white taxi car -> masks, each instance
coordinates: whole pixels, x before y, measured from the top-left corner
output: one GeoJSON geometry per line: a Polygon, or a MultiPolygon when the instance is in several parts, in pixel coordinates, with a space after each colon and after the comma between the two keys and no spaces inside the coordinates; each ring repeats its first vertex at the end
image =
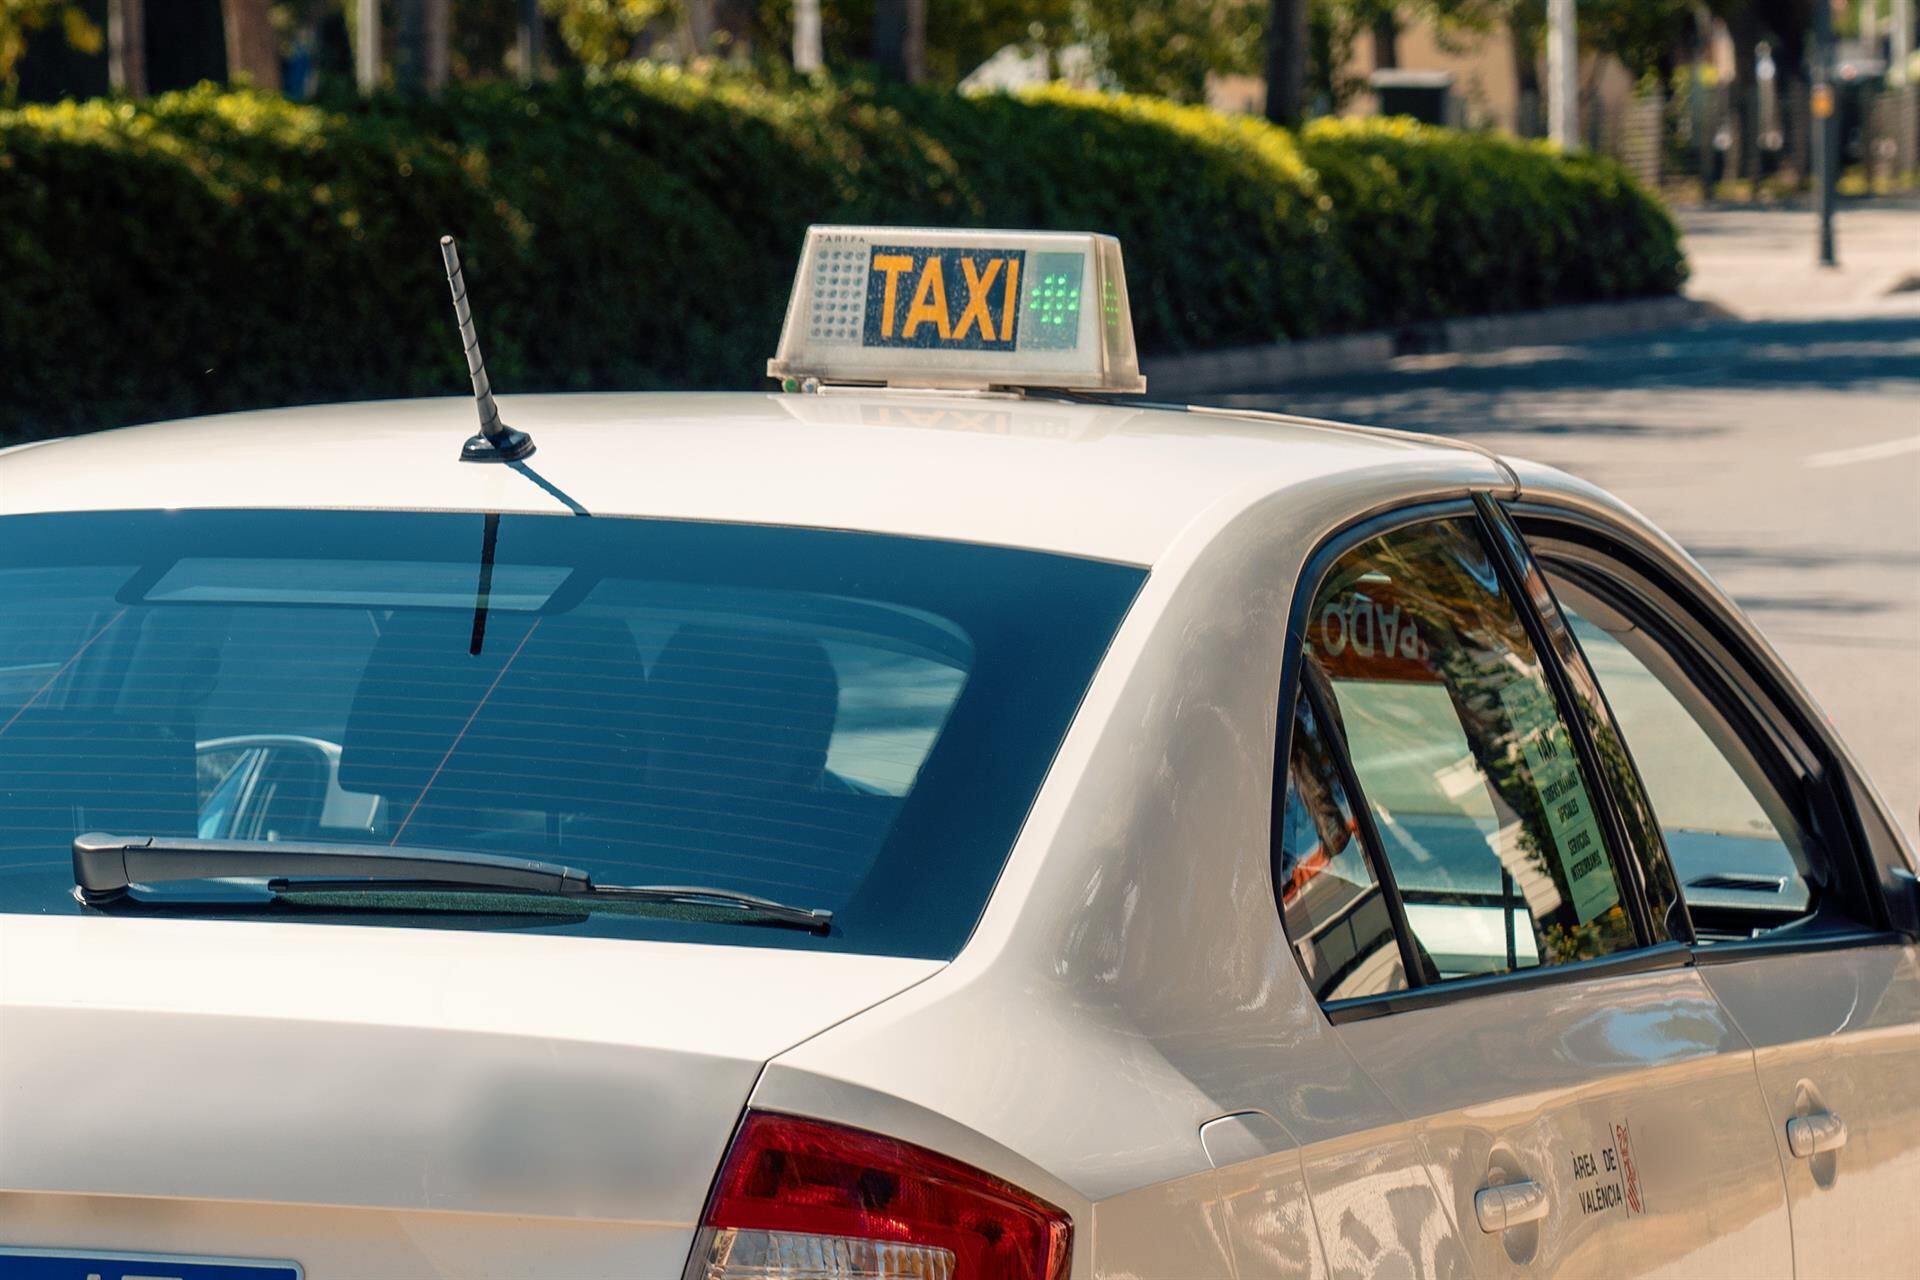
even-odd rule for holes
{"type": "Polygon", "coordinates": [[[1445,440],[1279,416],[1105,402],[1139,384],[1118,247],[1104,237],[823,228],[810,234],[775,372],[782,394],[514,396],[501,423],[468,331],[484,429],[463,451],[473,400],[355,404],[190,420],[16,448],[0,465],[0,1277],[246,1280],[515,1276],[724,1280],[1909,1275],[1920,1250],[1920,917],[1910,853],[1845,746],[1738,610],[1676,546],[1590,484],[1445,440]]]}

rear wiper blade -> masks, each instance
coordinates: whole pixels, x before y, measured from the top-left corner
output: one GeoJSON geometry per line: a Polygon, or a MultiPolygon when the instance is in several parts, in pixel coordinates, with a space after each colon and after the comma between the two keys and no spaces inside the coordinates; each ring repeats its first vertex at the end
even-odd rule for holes
{"type": "Polygon", "coordinates": [[[700,886],[596,884],[587,871],[557,863],[476,852],[414,847],[389,848],[324,842],[219,840],[87,833],[75,837],[72,847],[74,876],[81,902],[98,907],[126,897],[132,886],[233,878],[265,878],[270,889],[483,890],[548,897],[734,908],[772,922],[826,934],[834,918],[830,910],[799,907],[750,894],[700,886]]]}

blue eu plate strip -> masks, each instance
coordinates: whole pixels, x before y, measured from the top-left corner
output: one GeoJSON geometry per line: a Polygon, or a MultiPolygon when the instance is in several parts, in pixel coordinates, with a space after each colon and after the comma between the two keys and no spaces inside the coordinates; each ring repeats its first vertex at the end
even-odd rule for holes
{"type": "Polygon", "coordinates": [[[173,1255],[18,1248],[0,1245],[0,1280],[303,1280],[299,1264],[287,1261],[265,1261],[173,1255]]]}

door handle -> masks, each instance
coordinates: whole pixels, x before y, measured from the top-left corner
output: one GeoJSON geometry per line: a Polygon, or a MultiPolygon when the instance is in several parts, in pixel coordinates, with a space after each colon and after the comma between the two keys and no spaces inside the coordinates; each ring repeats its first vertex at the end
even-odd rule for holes
{"type": "Polygon", "coordinates": [[[1496,1233],[1543,1219],[1550,1209],[1546,1189],[1529,1180],[1483,1188],[1474,1193],[1474,1209],[1478,1224],[1483,1232],[1496,1233]]]}
{"type": "Polygon", "coordinates": [[[1805,1159],[1820,1154],[1836,1151],[1845,1145],[1849,1136],[1846,1124],[1840,1116],[1827,1112],[1816,1112],[1806,1116],[1790,1118],[1786,1126],[1788,1144],[1793,1156],[1805,1159]]]}

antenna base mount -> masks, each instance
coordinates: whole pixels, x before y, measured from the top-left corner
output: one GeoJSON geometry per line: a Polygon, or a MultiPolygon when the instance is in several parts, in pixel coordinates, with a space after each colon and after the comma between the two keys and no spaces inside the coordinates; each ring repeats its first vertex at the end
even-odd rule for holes
{"type": "Polygon", "coordinates": [[[524,432],[506,427],[502,424],[496,441],[483,433],[470,437],[461,448],[460,460],[467,462],[514,462],[529,456],[536,450],[531,436],[524,432]]]}

